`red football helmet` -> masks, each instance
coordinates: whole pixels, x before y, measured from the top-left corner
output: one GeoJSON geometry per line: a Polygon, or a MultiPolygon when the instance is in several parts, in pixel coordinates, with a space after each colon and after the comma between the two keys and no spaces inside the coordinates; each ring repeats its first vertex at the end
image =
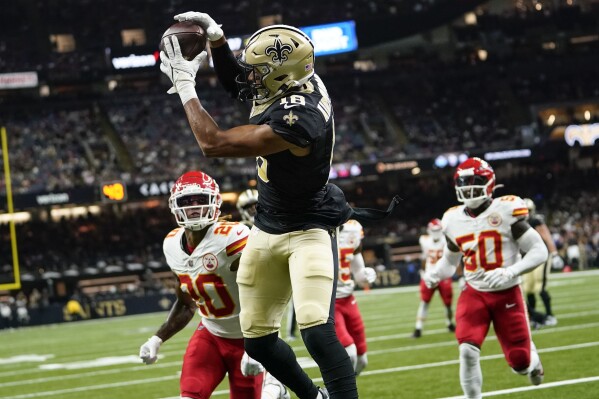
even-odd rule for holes
{"type": "Polygon", "coordinates": [[[200,230],[207,226],[216,222],[220,214],[220,208],[222,201],[218,185],[214,179],[208,175],[200,171],[191,171],[182,175],[175,183],[171,189],[171,195],[169,199],[169,206],[179,226],[192,230],[200,230]]]}
{"type": "Polygon", "coordinates": [[[454,176],[455,187],[458,201],[462,202],[468,207],[474,209],[478,207],[491,198],[495,187],[495,174],[492,167],[485,161],[477,157],[469,158],[458,166],[454,176]]]}
{"type": "Polygon", "coordinates": [[[437,240],[441,238],[443,234],[442,229],[442,224],[440,219],[436,218],[434,218],[428,223],[427,228],[427,234],[433,238],[435,240],[437,240]]]}

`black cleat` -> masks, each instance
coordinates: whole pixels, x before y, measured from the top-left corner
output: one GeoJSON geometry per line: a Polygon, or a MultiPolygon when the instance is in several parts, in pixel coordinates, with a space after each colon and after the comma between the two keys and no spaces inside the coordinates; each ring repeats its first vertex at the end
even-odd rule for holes
{"type": "Polygon", "coordinates": [[[452,323],[450,323],[447,327],[449,332],[455,332],[455,325],[452,323]]]}
{"type": "Polygon", "coordinates": [[[421,330],[419,329],[415,329],[412,335],[412,338],[420,338],[422,334],[421,330]]]}

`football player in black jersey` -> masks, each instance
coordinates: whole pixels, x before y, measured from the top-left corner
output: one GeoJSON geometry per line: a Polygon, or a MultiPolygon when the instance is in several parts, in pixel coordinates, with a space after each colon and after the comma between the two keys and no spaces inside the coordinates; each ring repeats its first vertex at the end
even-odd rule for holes
{"type": "Polygon", "coordinates": [[[548,276],[552,268],[560,271],[564,266],[564,262],[558,253],[550,232],[545,222],[543,215],[536,213],[536,206],[533,200],[526,198],[524,200],[529,211],[528,221],[531,226],[537,230],[543,239],[547,247],[549,254],[547,261],[542,265],[529,273],[523,275],[523,288],[526,295],[528,305],[530,309],[531,320],[536,323],[548,326],[553,326],[557,324],[557,320],[552,311],[551,302],[551,298],[547,289],[548,276]],[[540,322],[533,317],[539,313],[535,311],[536,304],[536,295],[539,295],[544,305],[546,313],[540,322]]]}
{"type": "Polygon", "coordinates": [[[165,43],[166,53],[161,53],[161,69],[174,83],[169,92],[179,94],[194,135],[204,154],[209,157],[257,157],[259,199],[253,228],[243,253],[237,277],[240,293],[240,318],[247,353],[293,391],[301,399],[335,398],[352,399],[358,397],[355,375],[350,359],[336,336],[334,325],[335,283],[337,279],[336,229],[352,216],[353,212],[340,189],[328,182],[335,138],[332,104],[324,84],[314,72],[314,46],[308,36],[298,29],[287,25],[275,25],[262,28],[251,36],[239,60],[234,57],[219,25],[206,13],[189,12],[175,16],[177,21],[194,21],[206,30],[217,75],[222,85],[232,96],[252,103],[249,124],[225,130],[219,128],[199,101],[195,88],[195,74],[205,55],[200,55],[189,62],[183,58],[176,37],[165,43]],[[288,344],[278,337],[283,313],[292,295],[297,319],[305,345],[318,365],[328,392],[318,388],[301,368],[288,344]]]}

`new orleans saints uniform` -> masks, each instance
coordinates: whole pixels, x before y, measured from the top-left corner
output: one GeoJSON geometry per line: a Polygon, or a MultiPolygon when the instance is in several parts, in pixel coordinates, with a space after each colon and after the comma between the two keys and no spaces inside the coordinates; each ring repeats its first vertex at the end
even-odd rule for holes
{"type": "Polygon", "coordinates": [[[301,397],[314,397],[314,388],[297,363],[287,360],[292,353],[276,336],[280,328],[283,313],[292,294],[298,324],[307,347],[323,372],[323,378],[333,397],[355,398],[357,394],[353,369],[346,352],[337,339],[330,341],[328,337],[334,336],[334,301],[337,266],[336,228],[348,220],[352,212],[341,190],[328,182],[335,137],[332,105],[324,85],[314,71],[314,49],[310,39],[298,29],[282,25],[275,25],[258,31],[250,38],[239,63],[226,45],[212,49],[216,71],[222,84],[233,96],[253,100],[250,124],[269,125],[276,134],[297,147],[257,157],[259,198],[254,224],[240,263],[237,279],[240,289],[241,310],[240,319],[246,342],[246,351],[301,397]]]}

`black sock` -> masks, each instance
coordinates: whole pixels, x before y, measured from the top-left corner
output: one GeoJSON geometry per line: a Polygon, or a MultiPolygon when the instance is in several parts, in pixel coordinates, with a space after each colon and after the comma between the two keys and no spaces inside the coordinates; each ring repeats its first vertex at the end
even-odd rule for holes
{"type": "Polygon", "coordinates": [[[546,291],[541,291],[540,296],[544,304],[544,306],[546,310],[546,313],[549,317],[549,315],[553,315],[551,305],[551,298],[548,292],[546,291]]]}
{"type": "Polygon", "coordinates": [[[301,399],[315,399],[318,393],[318,389],[307,374],[303,370],[298,363],[295,355],[292,349],[289,345],[279,338],[277,333],[258,338],[244,338],[245,349],[249,356],[258,361],[265,367],[267,371],[291,390],[301,399]]]}
{"type": "Polygon", "coordinates": [[[354,370],[348,355],[345,349],[340,343],[337,337],[333,323],[330,321],[325,324],[319,325],[301,330],[302,337],[306,346],[312,357],[319,366],[322,376],[331,399],[351,399],[358,398],[358,394],[354,370]]]}
{"type": "Polygon", "coordinates": [[[535,294],[527,294],[527,300],[528,304],[531,309],[535,309],[536,305],[536,299],[535,294]]]}

